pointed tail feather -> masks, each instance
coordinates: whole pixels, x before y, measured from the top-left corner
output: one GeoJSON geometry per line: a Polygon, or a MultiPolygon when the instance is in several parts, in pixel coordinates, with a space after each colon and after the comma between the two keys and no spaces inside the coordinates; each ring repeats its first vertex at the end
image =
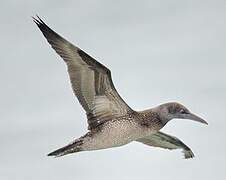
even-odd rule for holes
{"type": "Polygon", "coordinates": [[[73,142],[67,145],[52,152],[47,155],[49,156],[53,156],[58,157],[63,156],[68,154],[77,152],[82,151],[81,147],[82,143],[82,140],[78,139],[79,140],[76,140],[73,142]]]}

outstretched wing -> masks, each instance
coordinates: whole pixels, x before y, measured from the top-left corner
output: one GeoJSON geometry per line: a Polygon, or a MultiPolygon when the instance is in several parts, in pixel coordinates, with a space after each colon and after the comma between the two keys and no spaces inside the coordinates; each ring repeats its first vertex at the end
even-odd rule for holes
{"type": "Polygon", "coordinates": [[[150,146],[159,147],[166,149],[172,150],[175,149],[182,149],[184,154],[185,159],[192,158],[194,157],[194,155],[190,148],[187,146],[181,141],[177,138],[161,132],[160,131],[156,133],[151,135],[144,138],[138,139],[137,141],[150,146]]]}
{"type": "Polygon", "coordinates": [[[85,110],[88,118],[89,129],[92,129],[105,122],[115,117],[121,116],[125,115],[128,111],[131,111],[131,109],[123,100],[117,92],[113,84],[110,70],[90,56],[83,51],[66,40],[51,29],[37,16],[37,18],[33,18],[35,22],[49,43],[52,47],[63,59],[67,65],[69,75],[73,90],[79,101],[85,110]]]}

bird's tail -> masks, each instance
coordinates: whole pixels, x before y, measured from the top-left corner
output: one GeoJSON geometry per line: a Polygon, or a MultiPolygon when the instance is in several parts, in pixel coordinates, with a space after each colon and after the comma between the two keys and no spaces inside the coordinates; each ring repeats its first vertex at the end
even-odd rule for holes
{"type": "Polygon", "coordinates": [[[81,145],[83,144],[83,140],[80,138],[78,139],[77,139],[71,143],[67,145],[52,152],[47,155],[49,156],[53,156],[58,157],[66,155],[72,153],[82,151],[81,145]]]}

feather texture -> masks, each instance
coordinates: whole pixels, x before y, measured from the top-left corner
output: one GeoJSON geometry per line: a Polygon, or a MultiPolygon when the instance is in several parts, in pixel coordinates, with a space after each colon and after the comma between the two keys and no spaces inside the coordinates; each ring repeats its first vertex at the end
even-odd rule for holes
{"type": "Polygon", "coordinates": [[[112,81],[111,74],[110,70],[90,56],[79,48],[75,46],[59,35],[51,29],[38,17],[33,19],[49,43],[52,47],[63,59],[67,65],[69,75],[73,90],[79,101],[85,110],[87,114],[89,127],[87,128],[91,129],[95,128],[102,123],[117,117],[125,115],[132,110],[123,100],[117,92],[112,81]]]}

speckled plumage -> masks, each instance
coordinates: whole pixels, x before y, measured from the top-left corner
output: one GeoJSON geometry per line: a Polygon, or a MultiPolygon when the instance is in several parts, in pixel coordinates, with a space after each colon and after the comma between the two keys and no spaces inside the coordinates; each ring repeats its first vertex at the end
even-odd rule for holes
{"type": "Polygon", "coordinates": [[[160,120],[156,118],[157,119],[154,119],[150,118],[150,114],[149,114],[145,117],[143,113],[137,113],[135,112],[115,119],[113,119],[105,123],[95,131],[94,131],[93,135],[86,139],[84,139],[84,145],[82,146],[83,150],[90,150],[103,149],[113,147],[121,146],[129,143],[140,138],[148,136],[156,132],[163,127],[160,120]]]}
{"type": "Polygon", "coordinates": [[[70,79],[74,93],[77,97],[80,103],[86,112],[88,123],[88,133],[72,142],[66,146],[47,155],[52,156],[61,156],[76,152],[110,148],[124,145],[134,141],[140,142],[147,145],[169,149],[183,149],[186,158],[190,158],[194,156],[191,150],[180,140],[174,137],[159,131],[168,121],[174,118],[192,119],[199,122],[206,123],[205,121],[191,113],[182,105],[178,103],[167,103],[148,110],[138,112],[129,107],[117,92],[112,81],[110,70],[79,48],[75,46],[52,30],[38,17],[33,19],[51,46],[62,58],[66,63],[70,79]]]}

